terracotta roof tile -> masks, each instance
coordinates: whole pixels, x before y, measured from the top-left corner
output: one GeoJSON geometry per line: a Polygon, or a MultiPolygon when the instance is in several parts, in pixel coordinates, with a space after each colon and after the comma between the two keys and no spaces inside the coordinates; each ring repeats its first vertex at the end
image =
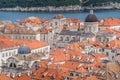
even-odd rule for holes
{"type": "Polygon", "coordinates": [[[100,22],[99,25],[100,27],[104,26],[108,27],[112,26],[116,26],[120,25],[120,19],[111,17],[108,18],[104,19],[103,18],[103,22],[100,22]]]}
{"type": "Polygon", "coordinates": [[[21,23],[29,23],[34,26],[37,24],[41,24],[42,22],[40,18],[36,17],[30,17],[26,18],[23,18],[25,19],[18,21],[21,23]]]}
{"type": "Polygon", "coordinates": [[[13,80],[13,79],[4,74],[0,74],[0,80],[13,80]]]}
{"type": "Polygon", "coordinates": [[[15,28],[15,25],[13,24],[7,24],[9,25],[5,26],[6,29],[11,30],[15,28]]]}
{"type": "Polygon", "coordinates": [[[69,18],[66,20],[70,23],[78,23],[83,22],[81,20],[74,18],[69,18]]]}
{"type": "Polygon", "coordinates": [[[22,76],[17,76],[12,80],[31,80],[30,76],[26,75],[28,74],[23,73],[23,74],[20,75],[22,76]]]}
{"type": "Polygon", "coordinates": [[[20,46],[24,45],[24,44],[28,46],[30,49],[34,49],[48,45],[46,42],[44,42],[36,40],[20,40],[16,39],[12,41],[16,44],[14,45],[20,46]]]}

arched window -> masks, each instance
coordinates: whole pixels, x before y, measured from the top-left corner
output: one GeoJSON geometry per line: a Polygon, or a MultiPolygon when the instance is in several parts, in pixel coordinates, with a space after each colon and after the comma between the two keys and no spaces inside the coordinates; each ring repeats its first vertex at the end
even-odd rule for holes
{"type": "Polygon", "coordinates": [[[72,37],[72,41],[75,41],[75,37],[72,37]]]}
{"type": "Polygon", "coordinates": [[[66,41],[69,41],[69,37],[66,37],[66,41]]]}
{"type": "Polygon", "coordinates": [[[14,63],[10,63],[10,66],[8,67],[12,68],[16,68],[16,64],[14,63]]]}
{"type": "Polygon", "coordinates": [[[60,37],[60,41],[63,41],[63,37],[60,37]]]}
{"type": "Polygon", "coordinates": [[[109,52],[106,52],[106,55],[109,56],[109,52]]]}

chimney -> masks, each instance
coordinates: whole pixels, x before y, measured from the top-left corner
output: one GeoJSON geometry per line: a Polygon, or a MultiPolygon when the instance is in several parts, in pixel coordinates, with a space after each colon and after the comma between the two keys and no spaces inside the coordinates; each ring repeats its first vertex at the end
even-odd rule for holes
{"type": "Polygon", "coordinates": [[[68,50],[64,49],[63,51],[66,55],[68,52],[68,50]]]}
{"type": "Polygon", "coordinates": [[[14,73],[10,73],[10,77],[13,78],[15,78],[15,74],[14,73]]]}
{"type": "Polygon", "coordinates": [[[28,70],[27,75],[30,76],[30,71],[29,72],[28,70]]]}
{"type": "Polygon", "coordinates": [[[18,73],[19,78],[21,75],[21,73],[18,73]]]}

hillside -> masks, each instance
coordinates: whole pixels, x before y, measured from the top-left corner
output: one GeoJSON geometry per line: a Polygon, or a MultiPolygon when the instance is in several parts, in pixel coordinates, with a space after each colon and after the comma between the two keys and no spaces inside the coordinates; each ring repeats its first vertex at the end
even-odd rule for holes
{"type": "Polygon", "coordinates": [[[109,2],[119,2],[120,4],[120,0],[0,0],[0,8],[11,8],[19,6],[20,7],[40,7],[53,6],[57,7],[64,6],[79,5],[86,6],[90,6],[92,3],[93,6],[97,6],[108,5],[111,3],[109,2]]]}
{"type": "Polygon", "coordinates": [[[62,6],[75,5],[80,5],[80,0],[0,0],[0,8],[3,8],[14,7],[18,6],[23,7],[35,7],[48,6],[56,6],[57,7],[62,6]]]}
{"type": "Polygon", "coordinates": [[[82,0],[82,5],[84,6],[88,6],[92,4],[94,6],[100,6],[105,5],[109,5],[111,1],[112,2],[115,3],[116,2],[120,3],[120,0],[82,0]]]}

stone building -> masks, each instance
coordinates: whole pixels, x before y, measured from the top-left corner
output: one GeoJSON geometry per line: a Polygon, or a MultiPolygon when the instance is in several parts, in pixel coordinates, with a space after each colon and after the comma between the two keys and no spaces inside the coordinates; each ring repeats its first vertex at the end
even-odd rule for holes
{"type": "Polygon", "coordinates": [[[0,36],[0,70],[3,62],[6,63],[7,58],[8,58],[17,54],[17,51],[19,47],[16,45],[12,43],[12,40],[11,42],[7,36],[0,36]]]}
{"type": "Polygon", "coordinates": [[[4,34],[8,36],[12,39],[21,39],[34,40],[40,40],[40,33],[38,31],[34,31],[34,30],[28,27],[20,27],[14,26],[13,29],[5,29],[5,30],[4,34]]]}
{"type": "Polygon", "coordinates": [[[55,34],[55,30],[50,26],[46,26],[37,31],[41,32],[40,33],[40,41],[43,41],[48,43],[49,44],[51,49],[53,49],[54,42],[55,40],[54,41],[55,34]]]}
{"type": "Polygon", "coordinates": [[[118,18],[108,17],[110,18],[101,19],[99,23],[99,31],[101,31],[107,29],[120,30],[120,19],[118,18]]]}
{"type": "Polygon", "coordinates": [[[106,32],[98,32],[96,36],[96,41],[106,43],[116,39],[116,35],[114,33],[106,32]]]}
{"type": "Polygon", "coordinates": [[[29,71],[31,69],[38,67],[39,69],[40,66],[39,65],[35,65],[36,62],[41,60],[45,58],[46,58],[46,54],[41,52],[33,53],[31,53],[31,50],[28,46],[24,45],[25,46],[21,46],[18,50],[18,54],[14,56],[9,57],[6,61],[6,63],[3,63],[2,68],[2,72],[6,73],[7,74],[19,74],[17,73],[21,74],[22,72],[29,71]]]}
{"type": "Polygon", "coordinates": [[[68,44],[70,43],[77,42],[86,42],[89,38],[89,40],[93,40],[94,42],[95,38],[95,35],[94,34],[89,32],[90,33],[87,33],[79,31],[71,31],[67,30],[63,30],[58,34],[56,35],[58,36],[56,42],[56,47],[63,47],[68,44]]]}
{"type": "Polygon", "coordinates": [[[3,66],[7,64],[7,59],[9,63],[9,61],[8,59],[11,57],[17,57],[21,59],[21,57],[17,54],[19,53],[23,54],[27,52],[31,53],[32,55],[33,53],[32,58],[33,56],[35,60],[35,58],[37,59],[48,59],[49,57],[50,47],[46,42],[42,42],[37,40],[28,40],[14,39],[15,40],[8,38],[10,37],[4,36],[0,36],[0,45],[1,43],[0,48],[0,54],[1,52],[0,57],[0,68],[2,68],[2,66],[5,67],[3,66]],[[36,58],[35,55],[37,55],[39,56],[36,57],[40,56],[38,57],[40,58],[36,58]],[[38,53],[40,54],[38,55],[37,52],[38,53]],[[27,49],[28,51],[25,50],[27,49]],[[27,46],[29,47],[26,47],[27,46]]]}
{"type": "Polygon", "coordinates": [[[50,20],[50,26],[54,28],[58,28],[58,27],[67,23],[67,18],[64,16],[60,14],[58,14],[54,16],[53,19],[50,20]]]}
{"type": "Polygon", "coordinates": [[[63,47],[67,44],[71,43],[72,42],[77,42],[78,41],[83,42],[89,40],[87,39],[95,41],[96,36],[95,38],[95,36],[98,31],[98,22],[97,17],[93,14],[93,10],[90,10],[90,14],[86,17],[84,24],[84,30],[82,31],[83,30],[77,31],[63,30],[59,33],[57,35],[56,43],[57,47],[63,47]]]}

